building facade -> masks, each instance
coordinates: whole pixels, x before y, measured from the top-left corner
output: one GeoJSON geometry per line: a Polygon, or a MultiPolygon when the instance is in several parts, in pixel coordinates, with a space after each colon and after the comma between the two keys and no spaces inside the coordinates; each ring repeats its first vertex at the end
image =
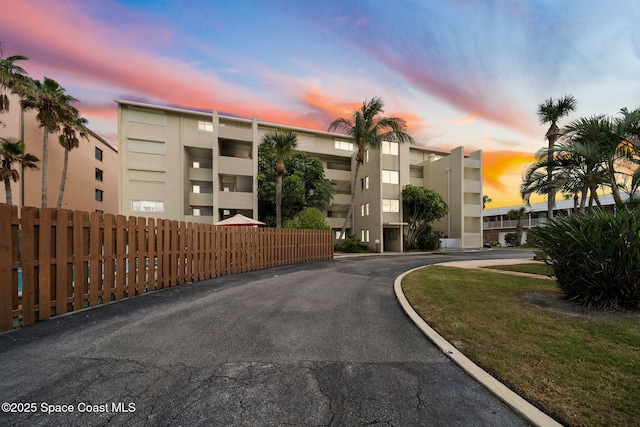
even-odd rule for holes
{"type": "MultiPolygon", "coordinates": [[[[254,218],[258,218],[257,186],[258,146],[264,134],[271,130],[293,130],[298,138],[298,149],[320,159],[324,167],[325,177],[337,190],[324,216],[338,238],[348,212],[355,162],[354,142],[346,135],[262,122],[255,117],[248,119],[220,115],[217,111],[204,112],[118,100],[119,165],[119,211],[123,214],[199,222],[213,223],[238,213],[254,218]]],[[[412,145],[385,142],[380,150],[368,150],[356,183],[356,196],[352,218],[347,233],[377,251],[402,251],[403,235],[401,189],[407,184],[434,189],[449,201],[450,214],[433,227],[457,240],[460,247],[480,247],[482,243],[482,159],[479,151],[465,157],[461,147],[450,153],[432,150],[412,145]]]]}
{"type": "MultiPolygon", "coordinates": [[[[526,218],[522,219],[523,232],[521,244],[527,243],[527,231],[547,222],[547,211],[548,207],[547,202],[540,202],[527,205],[520,205],[489,209],[485,209],[483,215],[483,238],[484,244],[498,244],[504,246],[506,245],[505,238],[506,234],[517,232],[517,220],[511,219],[508,213],[512,210],[525,207],[527,211],[526,218]]],[[[555,205],[553,210],[554,218],[571,215],[579,211],[579,207],[580,200],[567,199],[565,200],[556,200],[555,205]]],[[[615,211],[615,202],[611,194],[599,195],[599,200],[604,210],[608,210],[615,211]]],[[[624,201],[628,200],[629,196],[623,193],[621,196],[624,201]]]]}
{"type": "MultiPolygon", "coordinates": [[[[79,147],[69,151],[66,184],[61,208],[65,209],[118,214],[117,181],[118,159],[117,150],[101,137],[90,131],[87,139],[81,138],[79,147]]],[[[0,114],[0,119],[3,123],[0,127],[0,137],[21,139],[26,145],[26,151],[42,159],[43,149],[43,131],[36,118],[37,110],[21,111],[19,96],[11,94],[10,99],[10,110],[0,114]]],[[[51,133],[48,137],[47,207],[56,207],[60,188],[63,167],[64,149],[58,142],[59,133],[51,133]]],[[[28,170],[20,174],[20,181],[11,184],[13,205],[41,207],[42,187],[42,169],[36,171],[28,170]]],[[[6,194],[4,190],[0,192],[0,203],[6,203],[6,194]]]]}

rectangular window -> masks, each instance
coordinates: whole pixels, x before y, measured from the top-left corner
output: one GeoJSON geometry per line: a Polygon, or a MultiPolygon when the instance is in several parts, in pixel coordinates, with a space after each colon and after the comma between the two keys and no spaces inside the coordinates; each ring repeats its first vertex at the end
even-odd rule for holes
{"type": "Polygon", "coordinates": [[[365,242],[365,230],[363,230],[365,229],[361,230],[361,242],[365,242]]]}
{"type": "Polygon", "coordinates": [[[369,244],[370,238],[370,231],[371,230],[367,229],[365,235],[367,244],[368,242],[369,244]]]}
{"type": "Polygon", "coordinates": [[[95,200],[98,201],[102,202],[103,200],[103,190],[96,189],[95,192],[95,200]]]}
{"type": "Polygon", "coordinates": [[[213,123],[211,122],[199,121],[198,124],[198,130],[200,131],[209,132],[213,132],[213,123]]]}
{"type": "Polygon", "coordinates": [[[399,212],[399,200],[397,199],[383,199],[383,212],[399,212]]]}
{"type": "Polygon", "coordinates": [[[369,205],[370,207],[369,203],[366,203],[365,206],[365,216],[369,216],[370,212],[369,205]]]}
{"type": "Polygon", "coordinates": [[[335,232],[335,236],[336,240],[340,240],[344,239],[345,235],[340,233],[342,232],[339,230],[335,232]]]}
{"type": "Polygon", "coordinates": [[[394,155],[398,155],[399,153],[399,144],[396,142],[387,141],[383,141],[382,144],[382,152],[383,154],[394,155]]]}
{"type": "Polygon", "coordinates": [[[389,170],[383,170],[382,173],[382,179],[383,183],[394,184],[398,184],[399,182],[399,171],[389,170]]]}
{"type": "Polygon", "coordinates": [[[365,179],[365,189],[369,189],[369,176],[367,176],[363,179],[365,179]]]}
{"type": "Polygon", "coordinates": [[[104,160],[103,159],[103,151],[97,147],[95,147],[95,158],[100,161],[104,160]]]}
{"type": "Polygon", "coordinates": [[[103,180],[103,172],[101,169],[97,168],[95,168],[95,179],[98,181],[102,182],[103,180]]]}
{"type": "Polygon", "coordinates": [[[364,217],[365,215],[365,205],[363,204],[361,204],[361,217],[364,217]]]}
{"type": "Polygon", "coordinates": [[[367,148],[365,151],[365,162],[368,163],[369,161],[369,151],[367,148]]]}
{"type": "Polygon", "coordinates": [[[196,216],[213,216],[213,209],[208,207],[192,207],[191,210],[191,215],[196,216]]]}
{"type": "Polygon", "coordinates": [[[338,140],[334,140],[334,148],[339,150],[348,151],[352,151],[354,150],[354,146],[352,142],[342,141],[338,140]]]}
{"type": "Polygon", "coordinates": [[[136,200],[131,200],[131,212],[164,212],[164,201],[136,200]]]}

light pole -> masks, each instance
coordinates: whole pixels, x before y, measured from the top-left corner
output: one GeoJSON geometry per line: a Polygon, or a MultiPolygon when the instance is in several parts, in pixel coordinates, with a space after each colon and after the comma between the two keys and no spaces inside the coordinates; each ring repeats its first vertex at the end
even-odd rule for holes
{"type": "Polygon", "coordinates": [[[447,203],[448,207],[447,220],[447,238],[451,238],[450,216],[451,206],[450,208],[451,200],[450,194],[451,188],[451,167],[447,167],[446,169],[447,173],[447,203]]]}

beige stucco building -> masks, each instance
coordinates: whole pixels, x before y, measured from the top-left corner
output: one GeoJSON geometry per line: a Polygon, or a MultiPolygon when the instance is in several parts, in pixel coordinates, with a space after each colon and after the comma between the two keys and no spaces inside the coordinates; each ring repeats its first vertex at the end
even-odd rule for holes
{"type": "MultiPolygon", "coordinates": [[[[258,147],[262,137],[268,130],[293,130],[298,136],[298,149],[321,159],[326,177],[337,191],[324,215],[338,238],[348,210],[352,178],[356,166],[353,142],[345,135],[263,122],[254,117],[249,119],[221,115],[217,112],[204,112],[119,100],[118,104],[119,166],[119,210],[121,214],[211,223],[238,213],[254,218],[258,217],[257,189],[258,147]]],[[[463,247],[482,247],[482,163],[480,150],[464,157],[462,146],[449,153],[406,144],[384,143],[380,150],[369,150],[359,172],[353,216],[347,233],[369,245],[372,250],[401,251],[403,231],[401,189],[408,184],[434,189],[443,196],[450,206],[450,214],[433,227],[454,239],[449,243],[463,247]]]]}
{"type": "MultiPolygon", "coordinates": [[[[117,173],[118,157],[116,149],[95,133],[90,132],[87,139],[81,138],[79,148],[70,151],[67,176],[62,205],[63,209],[80,210],[90,212],[96,211],[117,214],[118,210],[117,185],[117,173]]],[[[21,111],[19,96],[10,94],[10,110],[0,114],[0,119],[3,123],[0,127],[0,137],[22,139],[26,145],[26,151],[42,159],[43,133],[36,118],[37,110],[21,111]]],[[[42,187],[42,171],[26,170],[17,183],[12,183],[12,200],[14,205],[41,207],[42,187]]],[[[54,133],[49,135],[49,151],[47,189],[47,207],[56,207],[60,186],[63,166],[64,150],[58,141],[59,134],[54,133]]],[[[0,193],[0,203],[7,202],[3,184],[0,193]]]]}

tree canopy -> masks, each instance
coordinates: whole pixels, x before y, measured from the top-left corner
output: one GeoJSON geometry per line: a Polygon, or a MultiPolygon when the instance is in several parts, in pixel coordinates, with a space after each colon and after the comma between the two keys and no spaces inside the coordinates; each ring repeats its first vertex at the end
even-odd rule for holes
{"type": "MultiPolygon", "coordinates": [[[[302,211],[306,207],[312,207],[322,210],[327,209],[335,192],[332,186],[324,177],[324,169],[322,163],[318,158],[312,157],[301,151],[296,151],[284,161],[286,171],[282,181],[282,222],[293,219],[295,215],[302,211]]],[[[273,166],[276,162],[276,154],[267,144],[261,144],[258,148],[258,187],[259,219],[271,226],[275,226],[276,202],[276,171],[273,166]]]]}
{"type": "Polygon", "coordinates": [[[433,222],[445,216],[448,211],[448,207],[442,196],[435,191],[410,185],[408,185],[403,188],[402,192],[404,219],[408,224],[406,244],[409,246],[413,244],[428,227],[433,222]]]}
{"type": "Polygon", "coordinates": [[[286,222],[284,228],[300,229],[329,230],[330,228],[323,215],[317,208],[310,207],[306,207],[291,220],[286,222]]]}

